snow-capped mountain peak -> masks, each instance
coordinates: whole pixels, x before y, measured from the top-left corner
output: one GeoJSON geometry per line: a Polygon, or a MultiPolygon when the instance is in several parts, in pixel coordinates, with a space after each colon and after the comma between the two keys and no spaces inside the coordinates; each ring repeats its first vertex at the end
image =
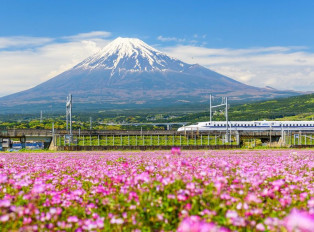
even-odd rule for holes
{"type": "Polygon", "coordinates": [[[182,71],[187,64],[184,63],[176,59],[172,58],[148,45],[142,41],[136,38],[123,38],[119,37],[110,43],[100,51],[94,55],[89,57],[75,67],[75,69],[104,69],[111,70],[111,77],[119,72],[119,74],[128,72],[159,71],[171,70],[176,71],[182,71]]]}

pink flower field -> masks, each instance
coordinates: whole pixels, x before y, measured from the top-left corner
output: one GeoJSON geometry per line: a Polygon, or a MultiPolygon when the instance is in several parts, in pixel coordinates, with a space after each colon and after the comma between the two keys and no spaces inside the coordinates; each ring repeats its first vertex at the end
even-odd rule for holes
{"type": "Polygon", "coordinates": [[[96,152],[74,153],[0,153],[0,231],[178,231],[182,232],[231,231],[314,231],[314,151],[310,150],[220,151],[181,151],[178,147],[171,151],[138,152],[96,152]]]}

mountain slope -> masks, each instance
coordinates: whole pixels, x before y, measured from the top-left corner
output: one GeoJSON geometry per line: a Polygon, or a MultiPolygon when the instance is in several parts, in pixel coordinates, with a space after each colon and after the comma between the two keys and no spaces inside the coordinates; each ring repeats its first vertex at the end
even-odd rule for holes
{"type": "Polygon", "coordinates": [[[89,57],[71,69],[31,89],[7,96],[0,99],[0,106],[5,107],[12,107],[27,105],[33,105],[44,104],[43,107],[52,104],[63,104],[68,94],[72,92],[75,104],[98,104],[102,107],[115,107],[123,105],[127,107],[138,104],[144,104],[148,105],[174,103],[180,101],[186,101],[199,102],[207,100],[209,93],[232,96],[236,99],[251,98],[269,98],[277,96],[283,96],[297,94],[292,92],[287,92],[258,88],[246,85],[227,77],[198,65],[192,65],[170,57],[163,53],[149,46],[139,39],[127,38],[118,38],[94,55],[89,57]]]}

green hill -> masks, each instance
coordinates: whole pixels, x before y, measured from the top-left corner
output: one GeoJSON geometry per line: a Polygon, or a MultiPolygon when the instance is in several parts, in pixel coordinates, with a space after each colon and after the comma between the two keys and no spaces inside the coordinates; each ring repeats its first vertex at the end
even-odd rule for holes
{"type": "MultiPolygon", "coordinates": [[[[239,105],[231,105],[229,112],[229,120],[235,121],[237,120],[241,121],[248,120],[312,120],[314,117],[314,94],[309,94],[305,95],[290,97],[258,102],[239,105]]],[[[209,121],[209,108],[206,112],[194,113],[188,114],[179,118],[176,118],[176,120],[193,122],[204,121],[209,121]]],[[[214,113],[213,120],[225,120],[224,112],[224,108],[221,108],[222,112],[217,111],[214,113]]]]}

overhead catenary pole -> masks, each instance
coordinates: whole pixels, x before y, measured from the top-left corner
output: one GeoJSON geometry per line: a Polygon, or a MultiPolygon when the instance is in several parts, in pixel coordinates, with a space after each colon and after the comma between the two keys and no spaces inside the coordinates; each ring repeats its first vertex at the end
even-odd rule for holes
{"type": "Polygon", "coordinates": [[[226,103],[225,113],[226,117],[225,115],[226,119],[226,142],[229,142],[229,138],[228,127],[228,97],[225,97],[225,105],[226,103]]]}
{"type": "Polygon", "coordinates": [[[40,112],[40,123],[44,122],[43,121],[43,118],[42,109],[40,112]]]}
{"type": "Polygon", "coordinates": [[[56,140],[55,136],[54,123],[53,121],[52,123],[52,137],[54,146],[56,146],[56,143],[55,138],[56,140]]]}
{"type": "Polygon", "coordinates": [[[72,94],[69,94],[67,98],[66,107],[66,130],[69,132],[70,138],[71,141],[72,131],[72,94]]]}
{"type": "Polygon", "coordinates": [[[210,124],[212,121],[212,96],[210,93],[210,124]]]}
{"type": "Polygon", "coordinates": [[[222,97],[222,101],[221,104],[212,106],[212,97],[210,94],[210,123],[212,120],[212,108],[220,107],[225,106],[225,110],[226,126],[226,142],[229,142],[229,136],[228,119],[228,97],[222,97]]]}

